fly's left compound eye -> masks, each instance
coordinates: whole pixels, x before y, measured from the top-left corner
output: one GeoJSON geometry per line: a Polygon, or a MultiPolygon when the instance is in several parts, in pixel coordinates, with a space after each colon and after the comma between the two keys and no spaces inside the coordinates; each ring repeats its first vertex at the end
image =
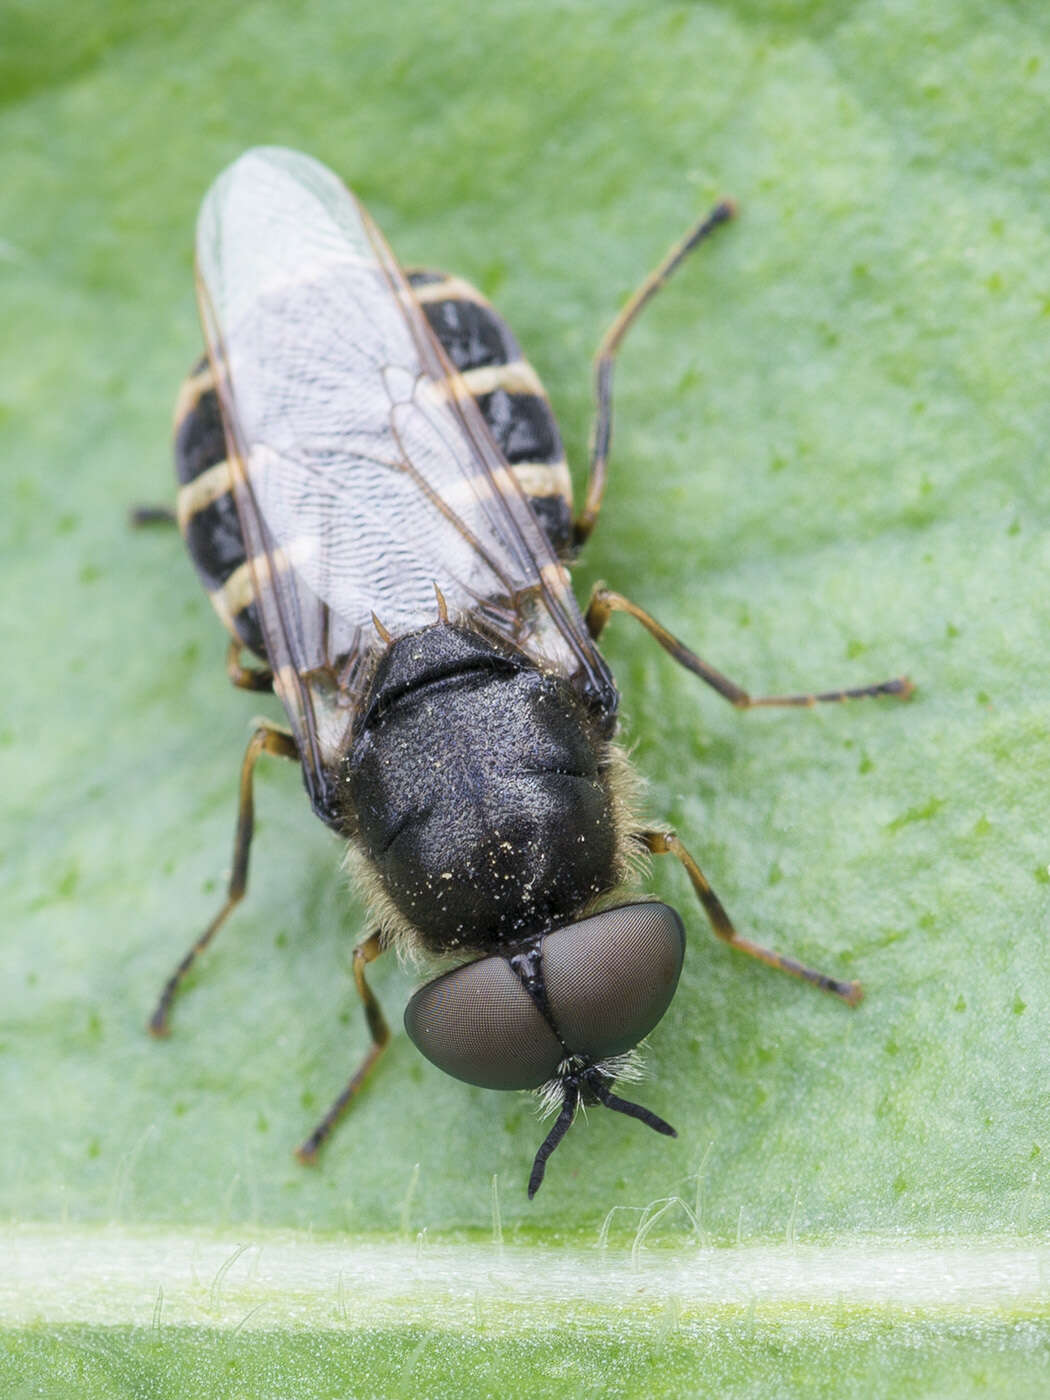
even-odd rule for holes
{"type": "Polygon", "coordinates": [[[404,1021],[409,1037],[426,1058],[453,1077],[481,1087],[506,1090],[538,1088],[554,1076],[565,1053],[542,1014],[507,961],[496,955],[461,966],[429,983],[414,994],[406,1007],[404,1021]]]}

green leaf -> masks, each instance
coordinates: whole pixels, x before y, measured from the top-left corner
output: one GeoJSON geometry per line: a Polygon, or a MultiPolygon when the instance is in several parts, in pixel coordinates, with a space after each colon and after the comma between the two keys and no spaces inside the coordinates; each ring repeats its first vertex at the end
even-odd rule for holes
{"type": "MultiPolygon", "coordinates": [[[[1047,705],[1050,292],[1050,21],[1038,7],[766,0],[734,5],[512,2],[469,7],[107,2],[85,8],[21,0],[1,17],[0,467],[5,701],[0,717],[0,884],[8,940],[0,1018],[0,1203],[9,1221],[0,1280],[0,1377],[12,1395],[665,1395],[1046,1393],[1048,1236],[1047,705]],[[288,143],[326,160],[362,194],[404,261],[454,268],[495,296],[549,387],[583,494],[593,347],[633,287],[704,207],[732,193],[741,216],[683,268],[630,334],[617,369],[616,426],[606,508],[575,578],[580,596],[604,577],[754,694],[858,685],[909,672],[915,699],[739,715],[620,616],[604,638],[652,819],[676,827],[745,934],[866,987],[856,1012],[765,969],[711,939],[681,871],[659,862],[647,886],[682,909],[691,933],[682,988],[648,1049],[644,1101],[679,1129],[674,1143],[598,1111],[569,1134],[533,1204],[523,1190],[543,1130],[528,1099],[471,1089],[439,1075],[400,1036],[315,1171],[290,1156],[367,1044],[349,966],[365,913],[290,767],[260,768],[251,891],[177,1004],[170,1042],[150,1042],[143,1023],[166,975],[219,905],[231,848],[238,764],[252,714],[277,709],[225,685],[222,633],[173,533],[128,531],[126,507],[172,495],[167,429],[177,383],[199,351],[192,273],[192,223],[202,194],[223,164],[256,142],[288,143]],[[336,1251],[311,1283],[277,1270],[253,1293],[244,1261],[277,1249],[336,1251]],[[372,1310],[358,1262],[382,1247],[406,1280],[372,1310]]],[[[395,1025],[414,981],[380,963],[373,982],[395,1025]]]]}

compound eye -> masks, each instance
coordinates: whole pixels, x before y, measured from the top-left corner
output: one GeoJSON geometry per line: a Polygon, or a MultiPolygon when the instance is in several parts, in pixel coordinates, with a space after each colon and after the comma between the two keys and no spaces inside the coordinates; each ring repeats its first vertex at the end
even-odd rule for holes
{"type": "Polygon", "coordinates": [[[658,1024],[673,999],[683,962],[685,942],[684,926],[676,911],[660,902],[643,902],[613,908],[547,935],[543,943],[543,970],[549,1003],[559,1031],[570,1050],[594,1062],[629,1051],[658,1024]]]}
{"type": "Polygon", "coordinates": [[[537,1088],[555,1075],[565,1052],[506,959],[494,956],[461,966],[433,980],[414,994],[405,1009],[404,1022],[409,1037],[426,1058],[450,1076],[481,1087],[508,1090],[537,1088]]]}

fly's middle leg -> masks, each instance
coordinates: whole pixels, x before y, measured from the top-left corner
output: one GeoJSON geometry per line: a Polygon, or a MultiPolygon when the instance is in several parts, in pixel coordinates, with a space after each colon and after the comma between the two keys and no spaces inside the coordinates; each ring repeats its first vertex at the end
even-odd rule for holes
{"type": "Polygon", "coordinates": [[[764,707],[809,708],[818,703],[832,703],[861,698],[892,696],[903,700],[909,698],[915,687],[906,676],[860,687],[776,696],[754,696],[701,658],[634,602],[598,583],[593,590],[586,612],[586,623],[591,636],[597,639],[614,610],[624,612],[636,619],[677,662],[698,677],[737,708],[743,710],[764,707]]]}
{"type": "Polygon", "coordinates": [[[260,724],[254,731],[245,752],[240,775],[238,815],[235,837],[232,869],[225,902],[215,917],[190,948],[167,981],[148,1024],[150,1032],[159,1038],[168,1035],[171,1007],[177,992],[199,956],[209,945],[226,919],[243,897],[247,884],[249,857],[254,825],[253,774],[256,761],[263,753],[298,761],[300,757],[298,747],[290,734],[266,724],[260,724]]]}

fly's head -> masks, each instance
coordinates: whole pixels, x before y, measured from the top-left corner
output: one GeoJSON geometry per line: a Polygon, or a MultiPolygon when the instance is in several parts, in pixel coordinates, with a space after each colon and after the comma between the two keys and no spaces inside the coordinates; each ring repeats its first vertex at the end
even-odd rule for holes
{"type": "Polygon", "coordinates": [[[625,1057],[661,1020],[676,991],[684,954],[684,929],[678,913],[665,904],[649,901],[621,905],[529,938],[443,974],[417,991],[404,1011],[408,1035],[425,1057],[452,1077],[486,1088],[538,1090],[558,1109],[557,1120],[536,1155],[527,1191],[531,1199],[541,1185],[547,1160],[572,1123],[580,1104],[595,1103],[639,1119],[658,1132],[674,1136],[674,1129],[646,1108],[615,1096],[611,1088],[625,1057]]]}

